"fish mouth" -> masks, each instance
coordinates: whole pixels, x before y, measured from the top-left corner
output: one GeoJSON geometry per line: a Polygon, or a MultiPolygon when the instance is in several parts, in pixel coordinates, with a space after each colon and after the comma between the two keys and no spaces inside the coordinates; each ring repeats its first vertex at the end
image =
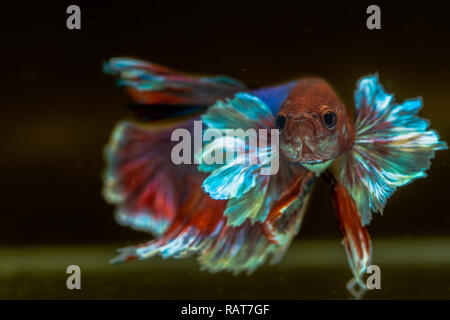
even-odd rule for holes
{"type": "Polygon", "coordinates": [[[307,117],[301,117],[293,120],[289,120],[282,131],[280,137],[280,150],[283,155],[288,161],[318,168],[328,163],[330,159],[334,159],[335,153],[329,151],[329,146],[336,142],[328,140],[330,138],[321,131],[320,123],[314,119],[307,117]]]}
{"type": "Polygon", "coordinates": [[[319,143],[318,138],[320,130],[319,125],[315,120],[307,116],[299,116],[296,118],[288,119],[286,124],[280,136],[280,145],[282,153],[292,162],[311,164],[313,164],[325,161],[320,155],[316,154],[319,148],[319,143]]]}
{"type": "Polygon", "coordinates": [[[330,159],[326,160],[321,160],[309,162],[305,162],[301,163],[304,167],[311,171],[316,173],[318,175],[328,168],[330,166],[334,159],[330,159]]]}
{"type": "Polygon", "coordinates": [[[322,164],[326,162],[331,160],[332,159],[327,159],[325,160],[319,160],[309,161],[301,162],[302,164],[313,165],[318,164],[322,164]]]}
{"type": "Polygon", "coordinates": [[[280,150],[283,155],[292,162],[296,162],[300,164],[314,165],[323,164],[331,159],[325,155],[320,154],[319,150],[310,144],[308,137],[304,138],[296,137],[292,139],[288,140],[281,136],[280,150]]]}

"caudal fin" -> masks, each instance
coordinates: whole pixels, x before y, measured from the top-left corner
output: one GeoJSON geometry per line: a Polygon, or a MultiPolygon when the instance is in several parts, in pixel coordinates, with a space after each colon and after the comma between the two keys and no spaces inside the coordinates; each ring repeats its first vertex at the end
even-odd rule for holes
{"type": "MultiPolygon", "coordinates": [[[[139,230],[151,232],[156,235],[162,234],[175,217],[177,213],[183,193],[183,186],[188,175],[196,173],[194,166],[186,165],[175,165],[171,160],[171,150],[176,142],[171,141],[172,128],[156,129],[149,124],[140,124],[128,121],[123,121],[118,123],[114,129],[109,142],[105,148],[105,155],[106,167],[103,178],[104,183],[103,190],[103,195],[107,202],[116,206],[116,218],[119,223],[139,230]]],[[[177,125],[185,130],[192,130],[192,122],[177,125]]]]}
{"type": "Polygon", "coordinates": [[[149,62],[128,58],[113,58],[105,63],[104,68],[105,73],[118,77],[119,86],[125,86],[133,102],[131,107],[143,120],[155,120],[189,115],[201,112],[217,101],[232,96],[236,93],[247,89],[243,83],[225,76],[205,77],[198,77],[185,74],[149,62]]]}

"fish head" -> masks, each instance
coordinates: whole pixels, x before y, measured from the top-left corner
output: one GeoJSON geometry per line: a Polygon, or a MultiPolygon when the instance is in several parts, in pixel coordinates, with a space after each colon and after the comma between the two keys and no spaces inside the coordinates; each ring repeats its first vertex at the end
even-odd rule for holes
{"type": "Polygon", "coordinates": [[[352,118],[344,104],[340,102],[330,85],[322,79],[305,79],[299,81],[283,103],[277,116],[275,125],[280,130],[280,152],[288,161],[302,164],[306,166],[320,166],[326,163],[331,163],[336,157],[350,149],[353,145],[355,138],[355,132],[352,118]]]}

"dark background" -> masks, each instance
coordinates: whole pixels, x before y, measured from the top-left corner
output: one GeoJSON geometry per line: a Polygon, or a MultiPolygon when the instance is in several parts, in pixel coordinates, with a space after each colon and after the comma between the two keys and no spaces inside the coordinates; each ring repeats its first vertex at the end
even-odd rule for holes
{"type": "MultiPolygon", "coordinates": [[[[370,31],[366,27],[366,9],[370,2],[330,4],[319,1],[302,4],[251,4],[220,2],[179,4],[169,1],[122,2],[118,3],[103,2],[93,3],[74,1],[50,5],[43,3],[31,5],[3,6],[0,11],[1,43],[1,108],[2,156],[0,161],[2,197],[0,232],[0,245],[136,243],[148,239],[148,235],[117,226],[113,218],[113,208],[105,203],[101,197],[102,150],[116,121],[133,115],[125,108],[128,101],[123,91],[115,86],[114,81],[102,73],[102,63],[112,56],[127,56],[144,59],[187,72],[203,74],[224,74],[254,85],[268,85],[311,75],[323,77],[332,84],[346,105],[353,110],[353,92],[357,78],[377,71],[386,90],[395,93],[398,100],[419,96],[424,98],[424,109],[420,114],[429,119],[444,141],[450,141],[449,122],[450,72],[449,45],[450,31],[448,13],[442,4],[431,1],[415,4],[409,2],[381,3],[382,29],[370,31]],[[69,4],[78,4],[81,8],[82,30],[66,29],[66,9],[69,4]]],[[[372,237],[422,237],[450,235],[449,195],[448,190],[450,164],[448,151],[438,151],[427,179],[421,179],[397,191],[387,203],[384,217],[376,216],[369,228],[372,237]]],[[[299,237],[313,239],[340,238],[339,232],[327,188],[322,182],[316,188],[299,237]]]]}

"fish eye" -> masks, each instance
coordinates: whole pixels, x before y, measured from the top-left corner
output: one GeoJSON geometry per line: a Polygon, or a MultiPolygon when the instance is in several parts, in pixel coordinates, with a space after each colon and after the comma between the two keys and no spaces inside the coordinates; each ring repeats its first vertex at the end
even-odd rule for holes
{"type": "Polygon", "coordinates": [[[283,115],[281,114],[277,116],[275,123],[277,129],[282,130],[284,128],[286,121],[286,117],[283,115]]]}
{"type": "Polygon", "coordinates": [[[322,115],[324,124],[325,124],[328,129],[334,129],[334,128],[336,125],[337,120],[337,116],[335,112],[331,111],[327,111],[322,115]]]}

